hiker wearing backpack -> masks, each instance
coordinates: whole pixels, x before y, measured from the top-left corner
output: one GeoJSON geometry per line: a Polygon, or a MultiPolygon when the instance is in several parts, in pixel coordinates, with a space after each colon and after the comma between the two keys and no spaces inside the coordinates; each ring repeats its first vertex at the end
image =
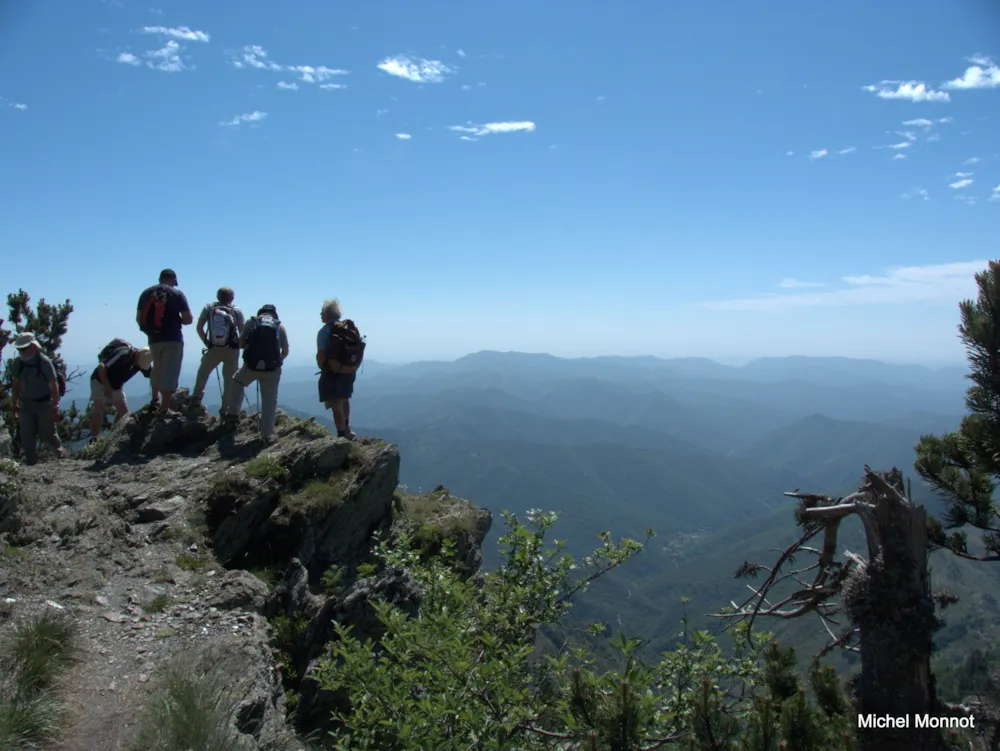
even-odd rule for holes
{"type": "Polygon", "coordinates": [[[109,401],[115,408],[115,425],[128,413],[128,403],[122,387],[137,373],[142,372],[146,378],[150,378],[153,357],[149,347],[137,348],[125,340],[116,338],[104,347],[98,355],[99,363],[90,376],[90,396],[92,403],[90,423],[90,432],[91,440],[95,440],[102,430],[105,409],[109,401]]]}
{"type": "Polygon", "coordinates": [[[243,351],[243,365],[233,378],[232,410],[228,416],[229,421],[237,418],[239,413],[238,407],[243,400],[246,387],[256,381],[259,387],[260,399],[259,431],[262,439],[269,443],[273,435],[276,417],[278,390],[282,364],[289,354],[289,346],[286,331],[273,305],[265,305],[259,309],[256,316],[247,321],[238,344],[243,351]]]}
{"type": "Polygon", "coordinates": [[[206,348],[203,352],[192,395],[193,402],[198,405],[202,401],[210,374],[221,364],[223,389],[220,415],[224,417],[231,413],[239,416],[240,403],[231,404],[232,380],[239,366],[239,340],[245,324],[245,317],[242,311],[232,303],[236,294],[230,287],[221,287],[217,293],[217,301],[206,305],[199,316],[196,330],[206,348]]]}
{"type": "Polygon", "coordinates": [[[14,343],[18,356],[12,363],[12,410],[14,421],[18,424],[25,465],[33,465],[38,463],[37,445],[39,438],[51,446],[60,458],[64,458],[66,453],[56,431],[56,424],[59,419],[59,400],[65,393],[65,379],[57,371],[51,359],[44,354],[35,336],[28,332],[18,334],[14,343]]]}
{"type": "Polygon", "coordinates": [[[338,436],[352,440],[357,436],[350,428],[350,404],[357,371],[362,363],[366,342],[351,319],[341,320],[341,309],[338,299],[326,300],[321,310],[321,319],[324,325],[317,334],[317,363],[321,370],[318,385],[320,401],[333,412],[333,417],[338,436]]]}
{"type": "Polygon", "coordinates": [[[159,404],[159,414],[166,413],[170,407],[172,397],[178,386],[184,351],[182,326],[193,323],[193,316],[184,293],[177,288],[177,276],[172,269],[164,269],[160,274],[159,283],[144,290],[138,299],[137,322],[141,331],[147,334],[149,347],[154,357],[151,374],[152,404],[159,404]]]}

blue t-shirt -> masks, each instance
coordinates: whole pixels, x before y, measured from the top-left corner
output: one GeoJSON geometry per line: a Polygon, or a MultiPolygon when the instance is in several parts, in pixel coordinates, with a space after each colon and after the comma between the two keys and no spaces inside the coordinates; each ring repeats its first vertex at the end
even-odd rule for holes
{"type": "Polygon", "coordinates": [[[182,324],[180,318],[183,313],[191,311],[184,292],[171,286],[158,284],[150,287],[143,291],[139,299],[137,308],[140,312],[143,306],[156,289],[161,288],[166,291],[167,299],[162,328],[159,334],[147,333],[149,345],[160,342],[178,342],[183,343],[182,324]]]}
{"type": "Polygon", "coordinates": [[[321,351],[325,352],[330,343],[334,321],[330,321],[323,326],[319,331],[317,337],[317,352],[321,351]]]}

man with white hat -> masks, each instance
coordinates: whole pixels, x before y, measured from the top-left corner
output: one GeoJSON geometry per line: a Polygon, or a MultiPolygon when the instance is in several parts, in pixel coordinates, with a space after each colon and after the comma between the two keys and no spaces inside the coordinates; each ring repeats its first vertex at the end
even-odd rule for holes
{"type": "Polygon", "coordinates": [[[59,414],[59,401],[60,397],[59,378],[52,360],[44,354],[34,334],[25,332],[17,335],[14,345],[18,353],[12,364],[12,408],[14,420],[18,423],[25,464],[34,465],[38,462],[37,444],[39,437],[51,446],[61,459],[66,455],[55,429],[59,414]]]}
{"type": "Polygon", "coordinates": [[[98,356],[99,363],[90,376],[90,396],[93,403],[90,422],[91,440],[98,436],[102,427],[106,406],[109,401],[114,405],[116,413],[115,421],[116,425],[128,412],[128,406],[123,387],[136,373],[142,372],[146,379],[150,378],[153,356],[149,347],[136,348],[130,343],[122,339],[114,339],[102,349],[98,356]]]}

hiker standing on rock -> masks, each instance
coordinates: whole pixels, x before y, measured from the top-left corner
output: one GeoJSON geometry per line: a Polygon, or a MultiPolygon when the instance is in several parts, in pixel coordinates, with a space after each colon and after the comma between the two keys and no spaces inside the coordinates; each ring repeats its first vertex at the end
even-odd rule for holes
{"type": "Polygon", "coordinates": [[[197,333],[206,348],[203,352],[192,395],[191,404],[196,407],[201,404],[210,373],[222,364],[222,390],[220,415],[224,418],[230,414],[238,417],[240,410],[240,402],[230,403],[233,393],[232,380],[239,366],[239,340],[245,325],[245,314],[233,303],[235,296],[234,289],[222,286],[217,293],[217,302],[207,304],[200,313],[197,323],[197,333]]]}
{"type": "Polygon", "coordinates": [[[184,293],[177,288],[177,276],[173,270],[164,268],[159,277],[159,283],[144,290],[138,299],[137,322],[141,331],[147,334],[149,346],[154,357],[151,376],[152,404],[159,404],[159,414],[169,411],[173,394],[177,390],[183,358],[183,339],[182,326],[193,323],[193,316],[184,293]]]}
{"type": "Polygon", "coordinates": [[[256,316],[247,321],[239,341],[239,346],[243,351],[243,365],[233,378],[233,388],[231,406],[235,405],[235,410],[229,413],[228,420],[236,419],[239,413],[238,407],[243,400],[246,387],[256,381],[259,388],[260,400],[259,429],[261,437],[267,444],[271,441],[275,426],[278,392],[282,364],[289,354],[289,345],[285,328],[278,318],[275,306],[269,304],[260,308],[256,316]]]}
{"type": "Polygon", "coordinates": [[[365,340],[351,319],[341,320],[341,309],[338,299],[324,301],[321,311],[321,319],[324,325],[317,334],[317,363],[321,370],[318,385],[320,402],[332,410],[338,437],[353,440],[357,435],[350,429],[350,404],[357,371],[362,362],[365,346],[365,340]]]}
{"type": "Polygon", "coordinates": [[[114,339],[98,355],[99,363],[92,373],[90,379],[91,399],[93,403],[90,421],[90,432],[92,441],[101,433],[106,406],[109,401],[115,406],[115,425],[128,413],[127,399],[122,389],[125,383],[141,371],[146,378],[150,378],[153,355],[149,347],[137,348],[124,339],[114,339]]]}
{"type": "Polygon", "coordinates": [[[12,362],[12,411],[14,420],[19,426],[25,465],[33,465],[38,463],[37,443],[39,438],[51,446],[60,458],[64,458],[66,453],[56,431],[56,424],[59,418],[60,380],[52,360],[42,353],[41,347],[33,334],[25,332],[17,335],[14,344],[19,356],[12,362]]]}

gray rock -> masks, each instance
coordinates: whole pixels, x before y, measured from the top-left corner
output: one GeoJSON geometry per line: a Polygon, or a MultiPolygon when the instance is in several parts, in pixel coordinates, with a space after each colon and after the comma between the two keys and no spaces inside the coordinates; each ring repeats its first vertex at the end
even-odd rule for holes
{"type": "Polygon", "coordinates": [[[262,609],[269,593],[269,588],[267,584],[252,574],[241,570],[233,570],[225,573],[219,579],[221,587],[219,591],[207,599],[205,603],[208,607],[223,610],[235,610],[258,611],[262,609]]]}
{"type": "Polygon", "coordinates": [[[186,505],[186,502],[183,496],[172,496],[172,497],[150,503],[135,510],[133,515],[132,522],[138,524],[145,524],[164,520],[172,514],[186,505]]]}

